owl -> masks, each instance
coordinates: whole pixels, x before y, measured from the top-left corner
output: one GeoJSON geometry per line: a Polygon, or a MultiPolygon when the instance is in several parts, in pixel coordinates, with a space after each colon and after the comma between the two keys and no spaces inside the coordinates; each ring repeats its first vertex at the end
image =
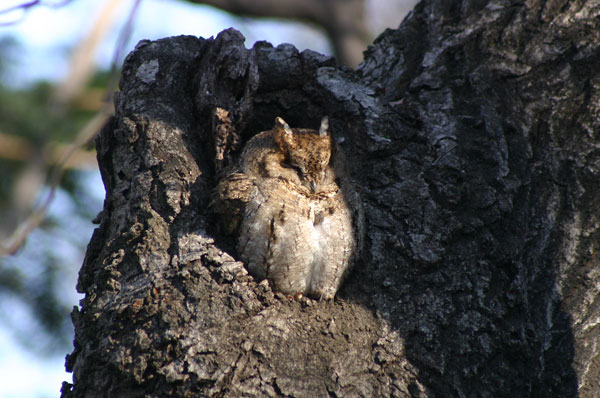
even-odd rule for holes
{"type": "Polygon", "coordinates": [[[218,184],[215,195],[215,210],[225,221],[225,232],[236,233],[238,255],[256,279],[268,279],[273,289],[288,295],[304,295],[317,299],[332,299],[350,268],[357,258],[362,245],[363,217],[359,198],[346,173],[341,153],[333,144],[327,117],[322,118],[320,130],[292,128],[279,116],[272,130],[261,132],[248,141],[241,155],[237,170],[226,177],[218,184]]]}

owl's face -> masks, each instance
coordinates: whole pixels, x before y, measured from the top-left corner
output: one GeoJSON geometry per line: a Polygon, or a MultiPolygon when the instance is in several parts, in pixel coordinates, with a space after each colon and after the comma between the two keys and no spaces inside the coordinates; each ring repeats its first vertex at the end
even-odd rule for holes
{"type": "Polygon", "coordinates": [[[323,119],[320,130],[318,131],[310,129],[291,129],[281,118],[277,118],[275,128],[278,132],[277,136],[277,142],[285,156],[284,164],[282,166],[294,169],[297,173],[302,185],[314,192],[325,178],[325,174],[331,158],[331,137],[328,130],[328,123],[326,118],[323,119]]]}

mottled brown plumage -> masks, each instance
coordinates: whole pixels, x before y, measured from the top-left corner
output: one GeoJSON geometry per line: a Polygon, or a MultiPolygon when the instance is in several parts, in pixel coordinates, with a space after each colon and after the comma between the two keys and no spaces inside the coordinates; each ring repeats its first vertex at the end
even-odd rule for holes
{"type": "Polygon", "coordinates": [[[215,198],[215,211],[220,214],[225,233],[237,232],[237,251],[253,275],[259,279],[267,278],[275,289],[290,295],[303,294],[316,298],[332,299],[357,256],[362,243],[362,211],[359,198],[344,170],[340,152],[332,159],[332,140],[329,131],[327,117],[323,119],[320,130],[304,129],[291,129],[281,118],[277,118],[274,129],[260,133],[248,142],[240,158],[239,169],[222,180],[217,187],[215,198]]]}

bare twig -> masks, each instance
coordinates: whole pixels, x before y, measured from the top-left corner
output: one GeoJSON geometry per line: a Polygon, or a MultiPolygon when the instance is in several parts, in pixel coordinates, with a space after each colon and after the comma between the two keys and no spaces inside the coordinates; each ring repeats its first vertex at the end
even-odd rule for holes
{"type": "Polygon", "coordinates": [[[68,103],[80,93],[85,87],[95,71],[94,58],[97,49],[114,24],[123,0],[108,0],[102,6],[86,37],[78,44],[72,53],[69,65],[69,72],[66,78],[54,88],[53,99],[59,107],[68,103]]]}
{"type": "Polygon", "coordinates": [[[0,15],[7,14],[20,10],[22,11],[19,18],[8,22],[4,22],[0,23],[0,27],[3,26],[9,26],[17,23],[21,21],[26,13],[28,11],[35,6],[46,6],[52,8],[56,8],[64,6],[71,2],[73,0],[63,0],[55,2],[47,2],[40,0],[34,0],[10,7],[4,9],[0,9],[0,15]]]}
{"type": "Polygon", "coordinates": [[[0,245],[0,255],[14,254],[23,244],[30,233],[41,224],[54,197],[56,190],[65,171],[67,163],[72,156],[95,137],[113,112],[112,105],[110,99],[116,87],[118,71],[117,64],[121,62],[121,55],[131,35],[133,24],[137,10],[141,0],[136,0],[129,14],[129,18],[123,27],[120,34],[119,41],[114,53],[111,75],[107,89],[107,100],[101,111],[96,114],[79,132],[76,136],[74,141],[64,152],[57,164],[53,169],[48,181],[49,191],[46,197],[38,208],[23,222],[17,227],[8,240],[8,242],[0,245]]]}
{"type": "Polygon", "coordinates": [[[109,82],[109,87],[116,87],[118,74],[118,65],[120,65],[123,57],[123,53],[132,33],[135,16],[136,16],[141,0],[135,0],[135,1],[130,11],[128,18],[119,35],[117,45],[113,54],[113,58],[111,66],[111,72],[109,82]]]}
{"type": "Polygon", "coordinates": [[[39,207],[23,222],[19,225],[8,240],[8,243],[3,243],[0,247],[0,255],[13,254],[20,248],[30,233],[42,222],[53,199],[57,188],[66,169],[65,165],[74,153],[93,139],[112,113],[112,107],[107,105],[104,109],[100,112],[91,120],[86,125],[78,134],[72,144],[66,149],[55,167],[54,167],[49,179],[49,185],[50,189],[48,195],[39,207]]]}
{"type": "MultiPolygon", "coordinates": [[[[36,150],[33,144],[25,138],[0,131],[0,159],[7,159],[21,161],[26,161],[32,158],[36,150]]],[[[79,148],[73,155],[65,165],[66,168],[83,170],[92,168],[96,165],[96,161],[94,152],[79,148]]],[[[50,166],[57,165],[59,160],[67,149],[67,145],[57,142],[50,142],[44,145],[43,151],[44,155],[41,161],[50,166]]]]}

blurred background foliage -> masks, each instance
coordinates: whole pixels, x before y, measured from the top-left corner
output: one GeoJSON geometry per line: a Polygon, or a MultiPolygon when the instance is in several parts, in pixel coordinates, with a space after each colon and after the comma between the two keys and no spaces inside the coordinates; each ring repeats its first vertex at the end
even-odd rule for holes
{"type": "MultiPolygon", "coordinates": [[[[75,163],[65,170],[52,207],[38,229],[33,232],[15,254],[0,258],[0,320],[25,347],[38,353],[48,355],[68,351],[72,338],[72,327],[69,314],[77,299],[74,287],[75,279],[89,236],[89,222],[101,208],[102,203],[98,196],[93,196],[85,179],[98,180],[93,149],[89,147],[80,149],[75,163]]],[[[0,239],[7,240],[48,193],[47,177],[67,145],[100,108],[98,93],[104,93],[108,76],[108,72],[100,72],[90,81],[77,99],[67,106],[54,106],[55,85],[44,80],[22,89],[12,89],[0,83],[0,239]]],[[[19,51],[16,41],[4,38],[0,43],[0,74],[6,67],[5,61],[19,51]]]]}
{"type": "MultiPolygon", "coordinates": [[[[110,71],[112,61],[117,66],[140,39],[153,39],[167,35],[186,34],[209,37],[230,26],[240,30],[249,41],[266,40],[273,43],[290,42],[302,50],[309,47],[317,51],[334,53],[340,62],[355,68],[362,58],[362,53],[373,38],[387,27],[397,27],[406,13],[415,5],[415,0],[142,0],[33,0],[3,0],[0,4],[0,251],[14,241],[15,232],[21,230],[34,210],[50,195],[49,177],[61,156],[90,120],[102,110],[110,96],[109,84],[118,78],[118,70],[110,71]],[[50,28],[46,31],[49,42],[55,36],[57,42],[34,62],[28,61],[27,30],[14,30],[41,9],[46,9],[46,18],[58,18],[58,13],[77,8],[81,11],[65,20],[81,25],[82,32],[76,38],[70,31],[62,36],[50,28]],[[51,80],[34,80],[23,83],[14,77],[26,71],[34,67],[33,76],[53,76],[51,80]],[[61,67],[66,71],[61,75],[53,70],[61,67]],[[110,52],[101,55],[109,41],[110,52]],[[214,6],[231,13],[216,11],[214,6]]],[[[95,158],[93,142],[76,150],[66,167],[44,219],[27,237],[14,254],[0,256],[0,331],[4,329],[23,348],[39,357],[64,357],[72,348],[73,329],[69,313],[80,297],[75,289],[77,274],[94,227],[91,222],[101,209],[104,193],[95,158]]],[[[12,343],[3,340],[0,332],[0,370],[2,366],[3,345],[12,343]]],[[[49,390],[57,391],[60,381],[49,390]]]]}

